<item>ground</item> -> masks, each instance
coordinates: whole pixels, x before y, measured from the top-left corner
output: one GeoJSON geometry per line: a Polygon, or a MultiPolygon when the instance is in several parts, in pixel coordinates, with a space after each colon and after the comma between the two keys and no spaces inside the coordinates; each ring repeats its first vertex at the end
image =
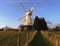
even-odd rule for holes
{"type": "Polygon", "coordinates": [[[36,36],[35,36],[31,42],[30,41],[29,46],[53,46],[53,44],[44,37],[41,33],[42,32],[37,32],[36,36]]]}

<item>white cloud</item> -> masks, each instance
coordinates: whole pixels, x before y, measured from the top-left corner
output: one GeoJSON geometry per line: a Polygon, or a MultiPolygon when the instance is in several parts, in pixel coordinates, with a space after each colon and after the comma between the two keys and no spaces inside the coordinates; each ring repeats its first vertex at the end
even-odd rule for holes
{"type": "Polygon", "coordinates": [[[11,1],[7,1],[7,3],[21,3],[17,0],[9,0],[11,1]]]}

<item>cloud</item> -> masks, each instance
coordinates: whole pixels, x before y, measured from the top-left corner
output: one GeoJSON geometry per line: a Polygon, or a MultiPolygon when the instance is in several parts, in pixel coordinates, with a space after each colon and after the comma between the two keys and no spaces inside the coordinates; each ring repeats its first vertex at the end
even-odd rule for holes
{"type": "Polygon", "coordinates": [[[40,0],[36,1],[38,0],[9,0],[6,2],[11,3],[36,3],[34,4],[40,3],[40,0]]]}
{"type": "Polygon", "coordinates": [[[7,3],[20,3],[20,1],[14,0],[9,0],[11,1],[7,1],[7,3]]]}

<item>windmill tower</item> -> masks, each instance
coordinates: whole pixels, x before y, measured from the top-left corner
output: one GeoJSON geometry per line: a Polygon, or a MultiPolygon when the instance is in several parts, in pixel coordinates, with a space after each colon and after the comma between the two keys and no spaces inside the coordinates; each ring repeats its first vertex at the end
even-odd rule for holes
{"type": "Polygon", "coordinates": [[[25,25],[32,25],[32,21],[31,16],[34,8],[32,7],[27,13],[26,11],[25,17],[26,15],[26,20],[24,24],[25,25]]]}
{"type": "Polygon", "coordinates": [[[29,11],[25,11],[27,10],[25,9],[23,4],[22,2],[22,7],[25,12],[25,15],[19,19],[19,21],[25,18],[25,21],[23,27],[31,26],[32,25],[32,21],[31,16],[34,9],[33,6],[29,11]]]}

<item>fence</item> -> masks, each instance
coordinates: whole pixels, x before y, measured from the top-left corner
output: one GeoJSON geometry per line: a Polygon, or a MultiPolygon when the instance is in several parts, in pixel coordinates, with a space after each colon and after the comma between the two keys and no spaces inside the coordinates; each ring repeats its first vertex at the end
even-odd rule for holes
{"type": "Polygon", "coordinates": [[[12,36],[8,36],[5,38],[0,39],[0,46],[28,46],[28,43],[32,40],[35,35],[37,31],[32,31],[28,32],[24,32],[20,34],[17,34],[12,36]]]}
{"type": "Polygon", "coordinates": [[[51,32],[47,31],[42,31],[42,33],[50,42],[51,40],[51,44],[52,42],[54,46],[60,46],[60,38],[60,33],[58,32],[54,32],[50,31],[51,32]],[[57,33],[58,33],[59,33],[58,35],[57,33]]]}

